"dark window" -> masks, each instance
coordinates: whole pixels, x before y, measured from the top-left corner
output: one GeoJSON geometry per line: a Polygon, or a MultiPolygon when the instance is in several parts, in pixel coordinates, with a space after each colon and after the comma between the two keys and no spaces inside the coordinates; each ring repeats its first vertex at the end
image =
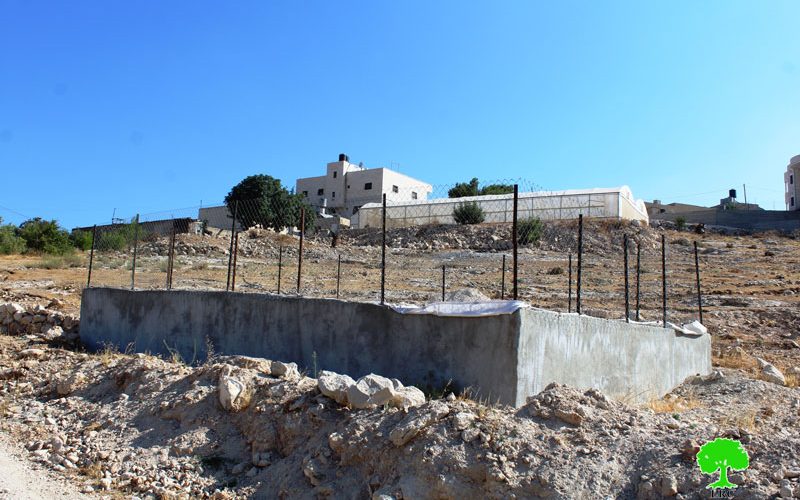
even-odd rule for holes
{"type": "Polygon", "coordinates": [[[369,183],[365,183],[364,188],[366,190],[371,190],[373,185],[371,182],[367,182],[369,183]]]}
{"type": "Polygon", "coordinates": [[[303,191],[302,193],[304,197],[308,197],[308,191],[303,191]]]}
{"type": "Polygon", "coordinates": [[[791,197],[791,206],[794,206],[795,205],[794,198],[795,197],[791,197]]]}
{"type": "Polygon", "coordinates": [[[411,195],[412,199],[418,199],[418,194],[416,192],[412,192],[411,195]]]}
{"type": "Polygon", "coordinates": [[[319,190],[318,188],[318,193],[316,194],[320,195],[323,195],[324,194],[324,190],[325,189],[321,188],[319,190]]]}
{"type": "Polygon", "coordinates": [[[353,209],[352,213],[355,214],[359,211],[360,207],[361,206],[354,206],[353,209]]]}
{"type": "Polygon", "coordinates": [[[790,184],[793,184],[793,175],[790,174],[790,184]]]}
{"type": "Polygon", "coordinates": [[[392,192],[395,193],[399,193],[399,187],[395,185],[393,185],[392,188],[392,192]]]}
{"type": "Polygon", "coordinates": [[[332,198],[335,198],[335,192],[332,192],[332,198]]]}
{"type": "Polygon", "coordinates": [[[337,176],[337,171],[333,171],[333,178],[336,178],[337,176]]]}

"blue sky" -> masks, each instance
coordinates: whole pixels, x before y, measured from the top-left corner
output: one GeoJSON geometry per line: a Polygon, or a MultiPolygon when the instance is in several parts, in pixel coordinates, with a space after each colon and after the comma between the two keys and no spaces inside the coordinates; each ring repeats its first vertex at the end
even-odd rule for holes
{"type": "Polygon", "coordinates": [[[748,199],[768,208],[784,209],[782,174],[791,156],[800,154],[800,3],[795,1],[559,2],[311,2],[101,1],[51,2],[0,0],[0,217],[18,224],[27,216],[55,217],[67,227],[109,221],[113,210],[124,216],[218,202],[239,179],[258,172],[273,175],[293,187],[295,178],[317,175],[342,151],[369,166],[395,165],[403,172],[437,185],[476,177],[487,180],[525,178],[548,190],[629,185],[637,197],[712,205],[731,188],[747,184],[748,199]]]}

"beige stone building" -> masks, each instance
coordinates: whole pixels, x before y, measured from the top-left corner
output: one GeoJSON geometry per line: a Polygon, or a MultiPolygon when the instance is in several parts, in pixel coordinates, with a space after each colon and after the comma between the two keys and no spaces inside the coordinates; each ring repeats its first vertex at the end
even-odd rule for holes
{"type": "Polygon", "coordinates": [[[791,158],[787,170],[784,174],[785,190],[785,202],[787,211],[795,211],[800,210],[800,191],[797,187],[798,181],[798,174],[800,174],[800,154],[791,158]]]}
{"type": "Polygon", "coordinates": [[[296,179],[296,193],[303,195],[311,205],[318,209],[320,213],[350,218],[365,204],[382,202],[382,195],[387,194],[387,202],[396,202],[418,200],[425,200],[432,191],[431,185],[387,168],[375,168],[369,169],[350,163],[347,155],[340,153],[338,161],[328,163],[326,175],[296,179]]]}

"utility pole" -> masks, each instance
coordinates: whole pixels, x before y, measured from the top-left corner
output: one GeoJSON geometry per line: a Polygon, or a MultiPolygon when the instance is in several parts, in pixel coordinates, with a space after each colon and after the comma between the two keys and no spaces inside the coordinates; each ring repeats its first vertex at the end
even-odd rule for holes
{"type": "Polygon", "coordinates": [[[746,186],[747,185],[743,184],[743,191],[745,204],[746,206],[746,210],[749,210],[749,206],[747,205],[747,201],[746,186]]]}

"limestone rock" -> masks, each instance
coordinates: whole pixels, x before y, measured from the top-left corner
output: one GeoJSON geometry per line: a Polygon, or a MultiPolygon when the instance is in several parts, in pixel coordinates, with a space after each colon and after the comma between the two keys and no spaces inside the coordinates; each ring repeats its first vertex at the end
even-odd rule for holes
{"type": "Polygon", "coordinates": [[[86,382],[86,376],[81,372],[75,372],[70,376],[59,379],[56,384],[56,391],[61,396],[66,396],[81,388],[86,382]]]}
{"type": "Polygon", "coordinates": [[[780,385],[785,386],[786,382],[784,375],[775,366],[760,358],[756,358],[761,368],[761,374],[763,379],[769,382],[780,385]]]}
{"type": "Polygon", "coordinates": [[[321,371],[318,376],[318,387],[321,393],[342,405],[346,405],[348,401],[348,391],[349,387],[357,384],[352,378],[346,375],[342,375],[328,371],[321,371]]]}
{"type": "Polygon", "coordinates": [[[355,384],[348,387],[347,394],[348,401],[351,406],[358,409],[371,408],[389,403],[394,399],[394,385],[390,379],[374,374],[369,374],[359,379],[355,384]]]}
{"type": "Polygon", "coordinates": [[[412,386],[402,387],[396,390],[391,402],[391,405],[398,408],[406,409],[424,404],[426,401],[425,395],[419,388],[412,386]]]}
{"type": "Polygon", "coordinates": [[[63,331],[62,327],[58,326],[45,327],[41,333],[41,337],[47,340],[55,340],[63,335],[63,331]]]}
{"type": "Polygon", "coordinates": [[[238,412],[248,407],[252,397],[252,392],[247,383],[231,376],[222,374],[220,377],[218,386],[219,392],[219,400],[222,407],[227,410],[238,412]]]}
{"type": "Polygon", "coordinates": [[[455,429],[460,431],[466,429],[471,426],[475,418],[474,414],[467,412],[458,412],[453,418],[453,425],[455,429]]]}
{"type": "Polygon", "coordinates": [[[296,363],[286,363],[279,361],[271,361],[271,373],[273,376],[287,378],[294,378],[299,377],[299,372],[298,367],[296,363]]]}

